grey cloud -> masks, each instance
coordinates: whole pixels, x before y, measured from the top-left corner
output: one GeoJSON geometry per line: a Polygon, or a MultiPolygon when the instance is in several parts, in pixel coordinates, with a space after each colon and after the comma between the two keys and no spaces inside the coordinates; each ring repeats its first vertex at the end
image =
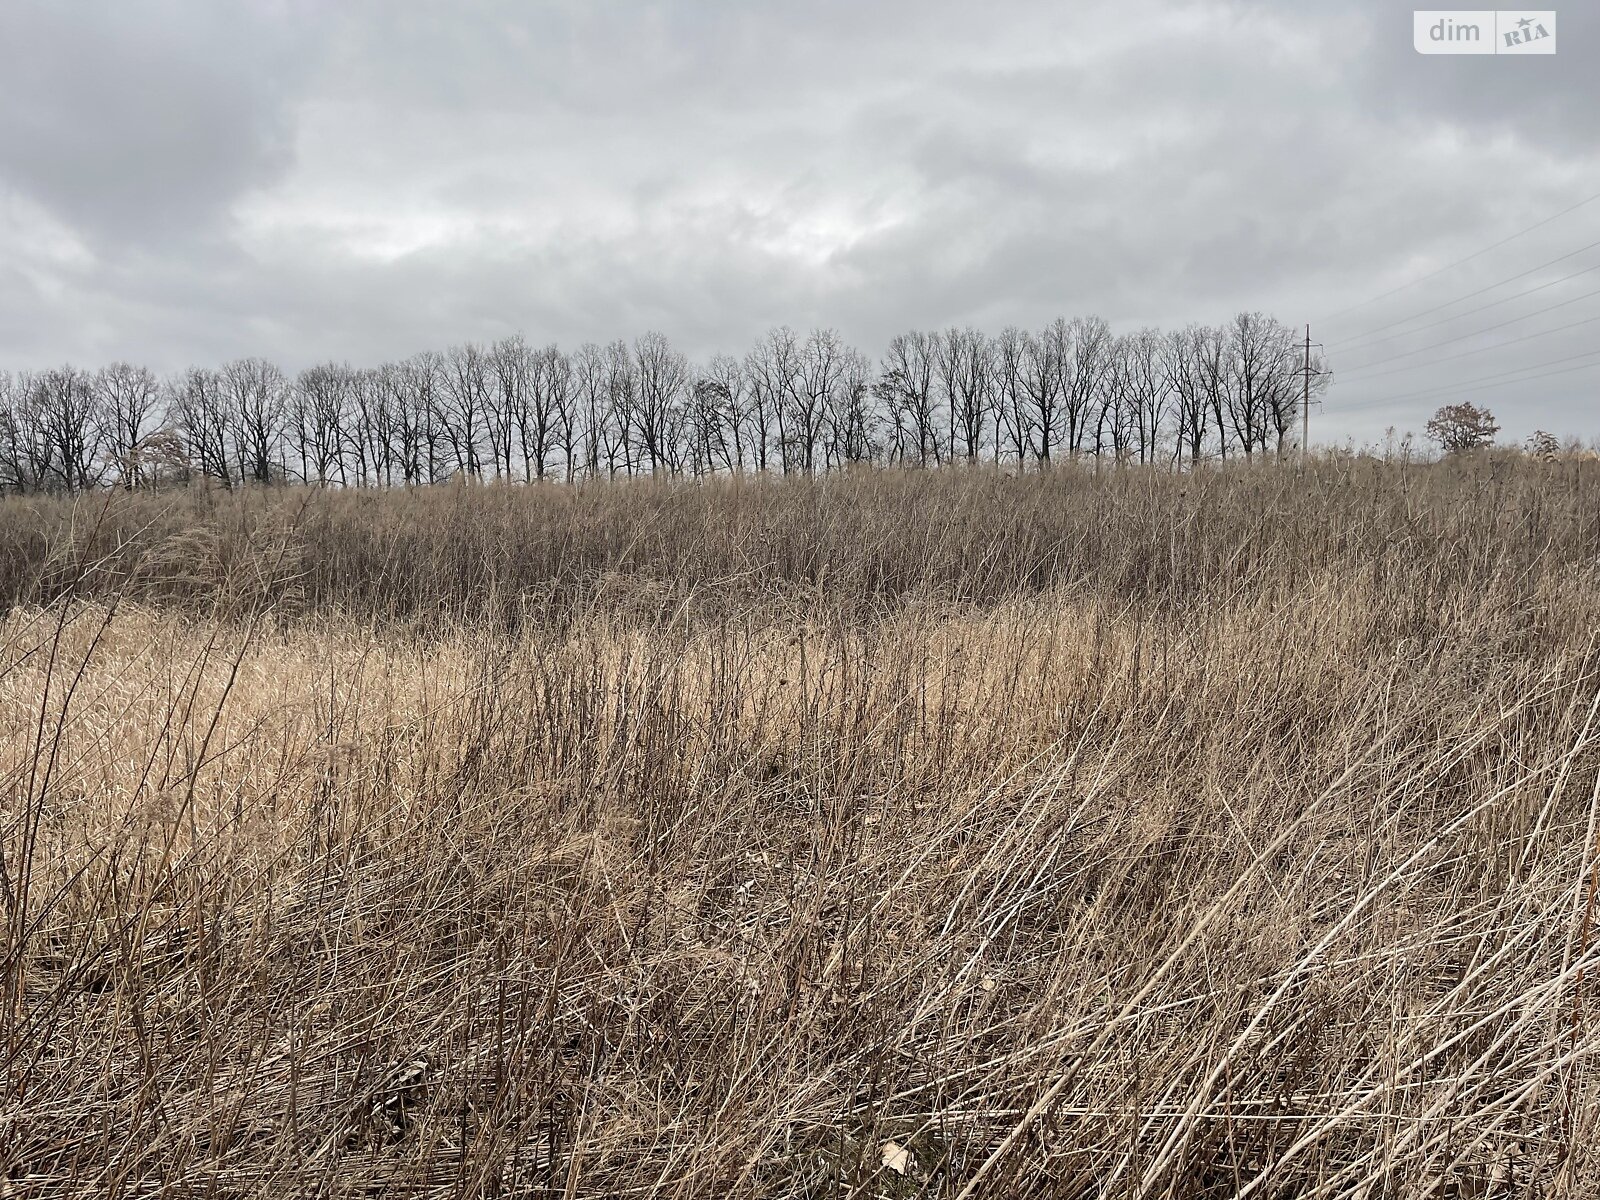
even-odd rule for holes
{"type": "MultiPolygon", "coordinates": [[[[695,356],[742,348],[770,324],[832,324],[870,352],[908,326],[1041,324],[1059,313],[1100,312],[1119,326],[1221,319],[1239,308],[1265,308],[1334,342],[1600,236],[1600,205],[1499,254],[1345,318],[1337,311],[1490,242],[1593,191],[1596,18],[1562,10],[1562,54],[1546,60],[1422,59],[1410,49],[1410,8],[1364,0],[1313,6],[1214,0],[1059,5],[1019,0],[978,7],[952,0],[754,5],[742,0],[423,4],[205,9],[136,3],[86,17],[30,6],[0,17],[33,44],[22,79],[1,63],[0,180],[39,208],[0,203],[0,361],[11,367],[134,356],[163,368],[260,352],[292,369],[329,356],[365,362],[515,330],[569,344],[660,328],[695,356]]],[[[1335,356],[1343,377],[1328,402],[1330,424],[1365,437],[1393,418],[1419,427],[1428,402],[1381,403],[1418,385],[1414,376],[1359,382],[1371,349],[1335,356]]],[[[1530,421],[1578,420],[1581,375],[1504,397],[1530,421]]],[[[1529,362],[1575,352],[1577,333],[1530,346],[1529,362]]],[[[1442,379],[1473,379],[1473,359],[1442,379]]]]}
{"type": "Polygon", "coordinates": [[[291,165],[294,128],[288,102],[306,65],[298,17],[257,6],[110,4],[71,6],[23,1],[0,8],[0,183],[30,194],[89,235],[137,241],[211,229],[238,193],[272,183],[291,165]]]}
{"type": "Polygon", "coordinates": [[[1388,0],[1356,0],[1355,10],[1368,18],[1373,35],[1369,52],[1358,59],[1353,91],[1373,111],[1422,116],[1461,129],[1468,138],[1482,142],[1507,137],[1557,153],[1592,154],[1600,137],[1600,93],[1595,76],[1600,45],[1600,7],[1588,1],[1556,5],[1559,50],[1555,56],[1417,55],[1411,44],[1412,12],[1423,5],[1388,0]]]}

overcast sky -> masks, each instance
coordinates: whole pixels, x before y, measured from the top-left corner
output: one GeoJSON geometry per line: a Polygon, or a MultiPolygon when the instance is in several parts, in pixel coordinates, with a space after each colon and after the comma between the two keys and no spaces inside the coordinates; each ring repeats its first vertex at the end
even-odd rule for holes
{"type": "Polygon", "coordinates": [[[1380,302],[1343,312],[1600,194],[1600,5],[1560,8],[1556,56],[1419,56],[1412,47],[1412,8],[1382,0],[823,0],[326,2],[0,0],[0,369],[137,360],[161,370],[261,354],[292,370],[329,357],[365,364],[510,332],[569,346],[659,329],[693,357],[743,349],[770,325],[832,325],[874,357],[895,331],[962,324],[1040,326],[1055,316],[1098,313],[1120,329],[1220,320],[1243,308],[1264,310],[1328,343],[1337,378],[1312,437],[1375,441],[1389,424],[1417,430],[1445,397],[1415,392],[1535,369],[1585,368],[1462,395],[1494,407],[1510,437],[1535,428],[1600,437],[1600,358],[1572,360],[1600,345],[1599,246],[1600,200],[1380,302]],[[1411,337],[1365,338],[1417,313],[1411,337]],[[1468,294],[1571,253],[1565,260],[1471,299],[1468,294]],[[1539,286],[1538,293],[1445,321],[1539,286]]]}

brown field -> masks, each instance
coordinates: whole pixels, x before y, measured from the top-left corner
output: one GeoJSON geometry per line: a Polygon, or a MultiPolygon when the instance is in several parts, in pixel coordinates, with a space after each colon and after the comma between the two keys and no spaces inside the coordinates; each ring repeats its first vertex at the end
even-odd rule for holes
{"type": "Polygon", "coordinates": [[[0,1044],[0,1196],[1105,1197],[1585,1197],[1600,1193],[1600,927],[1600,465],[1505,458],[1426,466],[1330,459],[1296,470],[869,473],[816,480],[445,489],[414,493],[210,492],[0,502],[0,825],[6,929],[0,1044]]]}

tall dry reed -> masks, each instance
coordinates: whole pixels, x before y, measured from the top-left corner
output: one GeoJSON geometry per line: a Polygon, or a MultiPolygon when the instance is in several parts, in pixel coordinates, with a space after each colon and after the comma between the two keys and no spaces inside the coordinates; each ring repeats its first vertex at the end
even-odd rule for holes
{"type": "Polygon", "coordinates": [[[835,480],[392,495],[192,495],[8,508],[0,539],[10,610],[0,628],[0,763],[6,908],[0,1186],[14,1196],[284,1195],[1351,1197],[1587,1196],[1596,1192],[1596,842],[1600,776],[1600,473],[1490,462],[1432,469],[1355,463],[1194,475],[870,475],[835,480]]]}

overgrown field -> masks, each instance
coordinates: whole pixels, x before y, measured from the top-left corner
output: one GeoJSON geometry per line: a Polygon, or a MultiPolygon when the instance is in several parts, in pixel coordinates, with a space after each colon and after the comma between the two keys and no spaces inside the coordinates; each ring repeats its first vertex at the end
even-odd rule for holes
{"type": "Polygon", "coordinates": [[[1600,1193],[1600,846],[1600,466],[1487,459],[1441,467],[1349,461],[1197,473],[880,473],[805,480],[350,493],[191,493],[0,501],[0,839],[6,926],[0,1020],[0,1194],[15,1196],[514,1196],[1586,1197],[1600,1193]]]}

